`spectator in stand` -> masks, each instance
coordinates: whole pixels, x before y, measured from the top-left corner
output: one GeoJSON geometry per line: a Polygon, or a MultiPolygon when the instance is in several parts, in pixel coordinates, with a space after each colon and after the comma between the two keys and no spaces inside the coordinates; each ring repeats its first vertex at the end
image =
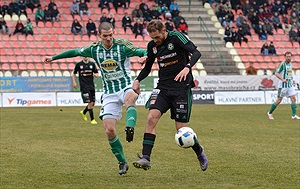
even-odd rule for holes
{"type": "Polygon", "coordinates": [[[282,28],[280,29],[284,28],[282,26],[281,20],[279,16],[278,12],[274,12],[274,15],[272,19],[272,23],[275,30],[278,31],[278,28],[282,28]]]}
{"type": "Polygon", "coordinates": [[[8,3],[9,2],[5,1],[2,7],[2,15],[3,17],[7,14],[11,15],[10,10],[8,4],[8,3]]]}
{"type": "Polygon", "coordinates": [[[57,3],[56,5],[55,0],[50,0],[50,3],[48,5],[49,10],[53,11],[54,10],[54,6],[58,7],[57,6],[57,3]]]}
{"type": "Polygon", "coordinates": [[[39,7],[40,5],[41,7],[40,0],[27,0],[26,6],[31,9],[31,10],[33,14],[34,9],[39,7]]]}
{"type": "Polygon", "coordinates": [[[79,4],[79,13],[81,18],[82,18],[84,13],[85,14],[89,17],[87,18],[90,18],[90,11],[89,11],[87,3],[86,4],[85,0],[81,0],[79,4]]]}
{"type": "Polygon", "coordinates": [[[221,6],[219,7],[221,8],[217,9],[216,15],[222,25],[222,22],[224,18],[227,13],[224,8],[225,7],[221,6]]]}
{"type": "Polygon", "coordinates": [[[274,35],[273,29],[273,25],[268,21],[270,20],[265,20],[264,29],[268,35],[274,35]]]}
{"type": "Polygon", "coordinates": [[[11,36],[11,32],[9,27],[7,25],[6,20],[5,22],[4,17],[0,17],[0,30],[2,34],[6,34],[10,36],[9,37],[11,36]]]}
{"type": "Polygon", "coordinates": [[[151,11],[146,4],[145,6],[142,10],[143,14],[143,20],[151,21],[152,19],[151,15],[151,11]]]}
{"type": "Polygon", "coordinates": [[[188,35],[188,26],[184,19],[181,19],[179,24],[177,28],[178,31],[186,35],[188,35]]]}
{"type": "Polygon", "coordinates": [[[241,26],[246,35],[252,36],[250,35],[252,35],[250,31],[251,29],[251,28],[245,19],[241,26]]]}
{"type": "Polygon", "coordinates": [[[236,19],[236,26],[239,27],[240,27],[245,20],[246,20],[242,14],[241,12],[238,17],[236,19]]]}
{"type": "Polygon", "coordinates": [[[298,42],[298,34],[297,33],[298,31],[296,27],[292,27],[292,28],[289,33],[289,39],[292,44],[294,44],[294,42],[298,42]]]}
{"type": "Polygon", "coordinates": [[[252,6],[255,12],[257,12],[259,15],[259,5],[255,2],[257,1],[252,1],[252,6]]]}
{"type": "Polygon", "coordinates": [[[228,18],[233,22],[234,22],[234,18],[235,16],[233,12],[232,13],[232,8],[228,8],[228,10],[226,14],[227,16],[228,14],[228,18]]]}
{"type": "Polygon", "coordinates": [[[244,15],[247,16],[250,10],[250,9],[252,6],[249,1],[250,0],[246,0],[245,4],[243,5],[242,10],[244,15]]]}
{"type": "Polygon", "coordinates": [[[102,10],[106,8],[107,8],[109,12],[110,10],[109,0],[100,0],[100,2],[98,6],[98,7],[102,9],[102,10]]]}
{"type": "Polygon", "coordinates": [[[74,15],[79,15],[79,3],[78,5],[77,0],[73,0],[73,2],[70,8],[71,14],[74,20],[74,15]]]}
{"type": "Polygon", "coordinates": [[[24,27],[24,31],[26,38],[29,34],[32,35],[34,34],[33,30],[33,26],[31,20],[28,18],[26,23],[24,27]]]}
{"type": "Polygon", "coordinates": [[[9,5],[9,9],[11,17],[13,14],[20,15],[19,12],[20,14],[19,6],[17,2],[17,0],[12,0],[10,4],[9,5]]]}
{"type": "Polygon", "coordinates": [[[250,7],[250,11],[249,9],[247,16],[248,20],[250,20],[251,22],[251,18],[253,17],[255,11],[254,11],[253,7],[250,7]]]}
{"type": "Polygon", "coordinates": [[[271,12],[269,11],[267,7],[264,7],[264,8],[263,12],[260,13],[259,18],[262,20],[266,20],[271,21],[272,20],[272,16],[273,16],[271,12]]]}
{"type": "Polygon", "coordinates": [[[231,40],[233,46],[234,44],[234,43],[238,41],[238,38],[236,30],[234,26],[232,27],[231,28],[231,40]]]}
{"type": "Polygon", "coordinates": [[[223,34],[223,38],[225,42],[225,46],[227,42],[232,42],[231,34],[230,27],[227,26],[227,28],[226,26],[223,34]]]}
{"type": "Polygon", "coordinates": [[[133,30],[132,26],[131,22],[132,24],[132,21],[130,17],[127,12],[128,11],[125,11],[124,16],[122,19],[122,26],[124,30],[125,34],[128,27],[129,28],[132,30],[133,30]]]}
{"type": "Polygon", "coordinates": [[[139,5],[139,9],[143,11],[143,13],[146,6],[149,10],[149,8],[146,2],[144,1],[146,0],[142,0],[140,4],[139,5]]]}
{"type": "Polygon", "coordinates": [[[259,17],[256,12],[254,12],[252,17],[250,19],[251,24],[252,28],[257,32],[255,33],[259,33],[256,31],[258,31],[259,23],[259,17]]]}
{"type": "Polygon", "coordinates": [[[248,38],[246,36],[246,32],[242,29],[244,28],[240,27],[238,29],[237,36],[239,44],[241,45],[242,41],[246,42],[247,44],[248,42],[248,38]]]}
{"type": "Polygon", "coordinates": [[[27,13],[26,8],[27,8],[25,3],[24,0],[19,0],[18,7],[19,5],[19,15],[24,14],[27,18],[27,13]]]}
{"type": "Polygon", "coordinates": [[[125,10],[126,7],[125,0],[113,0],[113,5],[115,9],[116,12],[118,12],[118,8],[120,7],[124,7],[125,10]]]}
{"type": "Polygon", "coordinates": [[[139,9],[139,5],[136,5],[135,9],[132,10],[132,18],[135,23],[137,19],[142,19],[143,17],[143,13],[141,9],[139,9]]]}
{"type": "Polygon", "coordinates": [[[125,0],[125,7],[124,8],[125,10],[129,8],[130,6],[131,0],[125,0]]]}
{"type": "Polygon", "coordinates": [[[156,6],[153,6],[151,10],[151,11],[150,15],[152,19],[160,19],[160,17],[161,15],[156,6]]]}
{"type": "Polygon", "coordinates": [[[137,38],[138,35],[141,35],[143,38],[144,40],[143,31],[143,21],[142,23],[141,19],[137,18],[135,23],[133,27],[133,33],[135,34],[135,38],[137,38]]]}
{"type": "MultiPolygon", "coordinates": [[[[294,3],[294,0],[282,0],[282,4],[284,5],[285,9],[284,10],[284,14],[287,14],[287,10],[290,10],[292,7],[294,3]]],[[[296,6],[298,2],[299,4],[299,0],[297,3],[296,1],[296,6]]]]}
{"type": "Polygon", "coordinates": [[[97,31],[96,26],[92,19],[89,19],[87,25],[86,23],[86,28],[88,36],[91,37],[92,34],[96,36],[97,36],[97,31]]]}
{"type": "Polygon", "coordinates": [[[173,19],[174,17],[175,19],[176,15],[177,17],[180,12],[175,6],[172,12],[171,11],[172,17],[173,19]]]}
{"type": "Polygon", "coordinates": [[[237,10],[240,6],[240,0],[230,0],[230,2],[233,10],[234,9],[236,12],[237,10]]]}
{"type": "Polygon", "coordinates": [[[114,29],[115,29],[115,21],[116,23],[114,16],[114,14],[110,13],[108,16],[107,22],[111,23],[114,29]]]}
{"type": "Polygon", "coordinates": [[[231,28],[233,23],[230,19],[228,15],[229,14],[226,14],[222,22],[222,25],[224,28],[227,27],[231,28]]]}
{"type": "Polygon", "coordinates": [[[149,34],[147,30],[148,21],[146,20],[144,20],[143,23],[143,28],[142,33],[143,39],[144,41],[145,36],[149,36],[149,34]]]}
{"type": "Polygon", "coordinates": [[[80,36],[84,35],[84,31],[82,25],[79,23],[78,19],[74,19],[71,27],[71,32],[76,35],[79,33],[82,35],[80,36]]]}
{"type": "Polygon", "coordinates": [[[105,12],[103,12],[101,17],[100,18],[99,23],[100,21],[100,24],[104,22],[108,22],[108,18],[105,12]]]}
{"type": "Polygon", "coordinates": [[[269,53],[269,46],[267,42],[265,42],[262,46],[260,52],[262,55],[268,55],[269,53]]]}
{"type": "Polygon", "coordinates": [[[293,26],[300,27],[299,20],[299,15],[296,14],[296,12],[291,12],[290,20],[290,24],[293,26]]]}
{"type": "Polygon", "coordinates": [[[225,0],[224,2],[223,0],[223,5],[226,12],[228,12],[229,9],[233,9],[232,8],[230,1],[231,0],[225,0]]]}
{"type": "Polygon", "coordinates": [[[159,12],[163,15],[165,15],[165,13],[168,9],[169,10],[168,6],[164,3],[160,8],[159,12]]]}
{"type": "Polygon", "coordinates": [[[45,19],[45,15],[44,11],[40,5],[38,8],[38,9],[35,14],[35,20],[36,26],[38,26],[38,22],[40,21],[45,22],[44,17],[45,19]]]}
{"type": "Polygon", "coordinates": [[[173,20],[176,30],[179,26],[180,22],[181,19],[185,20],[181,13],[179,13],[179,15],[177,17],[173,18],[173,20]]]}
{"type": "Polygon", "coordinates": [[[165,27],[167,31],[174,31],[174,27],[175,27],[173,22],[171,18],[167,19],[167,21],[165,23],[165,27]]]}
{"type": "Polygon", "coordinates": [[[52,23],[53,22],[52,19],[52,14],[51,9],[50,11],[48,7],[46,4],[44,11],[44,22],[48,22],[48,21],[52,23]]]}
{"type": "Polygon", "coordinates": [[[172,15],[170,11],[168,10],[167,9],[164,13],[164,15],[163,15],[165,20],[169,19],[167,18],[172,18],[172,15]]]}
{"type": "Polygon", "coordinates": [[[60,15],[59,10],[58,12],[57,6],[53,6],[53,10],[51,12],[52,23],[56,21],[59,21],[60,15]]]}
{"type": "Polygon", "coordinates": [[[264,23],[261,19],[259,22],[258,28],[257,26],[256,30],[257,28],[256,32],[259,36],[259,39],[264,40],[268,39],[267,38],[267,34],[265,30],[264,23]]]}
{"type": "Polygon", "coordinates": [[[177,0],[173,0],[170,5],[169,8],[169,9],[172,14],[172,11],[176,9],[177,10],[179,10],[179,7],[177,3],[177,0]]]}
{"type": "Polygon", "coordinates": [[[281,2],[281,0],[276,0],[272,9],[272,12],[276,12],[280,14],[280,15],[284,14],[285,10],[284,11],[285,7],[281,2]]]}
{"type": "Polygon", "coordinates": [[[24,34],[24,26],[21,20],[18,20],[16,24],[15,29],[13,35],[17,34],[18,33],[24,34]]]}
{"type": "Polygon", "coordinates": [[[291,10],[290,14],[291,16],[294,12],[296,15],[297,16],[299,16],[299,9],[300,11],[299,7],[300,9],[300,4],[298,3],[297,2],[298,6],[297,5],[298,9],[297,10],[296,5],[293,6],[291,10]]]}
{"type": "Polygon", "coordinates": [[[253,62],[250,62],[250,66],[246,68],[246,74],[249,75],[257,75],[257,69],[253,66],[253,62]]]}
{"type": "Polygon", "coordinates": [[[272,41],[271,41],[269,45],[269,46],[268,50],[269,54],[276,55],[276,49],[272,41]]]}

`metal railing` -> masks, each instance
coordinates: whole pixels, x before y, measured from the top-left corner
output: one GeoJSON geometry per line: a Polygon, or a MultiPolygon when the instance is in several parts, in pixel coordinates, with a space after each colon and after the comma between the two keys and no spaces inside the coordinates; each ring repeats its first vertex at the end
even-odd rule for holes
{"type": "MultiPolygon", "coordinates": [[[[204,32],[206,35],[210,43],[211,51],[215,52],[217,56],[220,60],[222,64],[222,65],[226,65],[226,62],[223,55],[220,52],[220,50],[214,39],[208,29],[207,26],[201,16],[200,15],[198,19],[200,23],[200,30],[204,32]]],[[[192,0],[188,0],[190,1],[192,0]]]]}

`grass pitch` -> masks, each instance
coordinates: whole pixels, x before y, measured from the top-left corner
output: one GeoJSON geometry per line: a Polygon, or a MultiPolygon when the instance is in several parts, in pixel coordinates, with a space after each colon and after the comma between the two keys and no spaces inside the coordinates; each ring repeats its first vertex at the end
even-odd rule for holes
{"type": "MultiPolygon", "coordinates": [[[[268,120],[266,114],[270,105],[221,106],[211,105],[194,105],[190,125],[197,133],[199,141],[205,148],[209,161],[209,167],[206,172],[201,171],[197,158],[192,149],[183,149],[177,146],[174,141],[175,129],[173,121],[170,121],[169,113],[164,115],[157,126],[157,136],[151,160],[152,168],[147,171],[136,169],[130,164],[136,160],[136,153],[141,153],[143,133],[148,110],[138,106],[138,120],[133,143],[126,143],[123,130],[125,125],[124,116],[118,124],[117,130],[125,151],[130,167],[128,173],[122,176],[118,175],[118,166],[117,161],[110,150],[101,121],[97,118],[98,124],[94,125],[82,120],[79,111],[84,107],[18,108],[0,108],[0,145],[1,177],[0,188],[6,189],[15,188],[45,188],[58,189],[62,188],[83,189],[121,189],[125,188],[136,189],[169,189],[186,188],[221,189],[267,188],[274,189],[295,189],[300,187],[300,121],[290,119],[291,110],[289,105],[280,105],[274,113],[275,120],[268,120]]],[[[100,107],[95,107],[94,112],[97,117],[100,107]]]]}

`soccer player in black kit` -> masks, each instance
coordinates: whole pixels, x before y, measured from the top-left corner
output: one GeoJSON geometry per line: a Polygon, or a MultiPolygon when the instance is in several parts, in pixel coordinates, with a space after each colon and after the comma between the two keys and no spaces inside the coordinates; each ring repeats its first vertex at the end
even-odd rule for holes
{"type": "MultiPolygon", "coordinates": [[[[156,125],[163,114],[170,109],[171,115],[171,119],[175,120],[175,125],[177,130],[186,126],[189,121],[192,104],[192,96],[191,89],[194,85],[191,69],[196,63],[202,54],[198,51],[196,46],[183,34],[177,31],[166,31],[166,30],[162,22],[158,20],[153,20],[146,26],[150,36],[153,40],[148,43],[147,50],[148,52],[145,66],[135,80],[132,88],[136,93],[140,94],[140,81],[147,77],[151,70],[151,69],[156,57],[159,67],[159,81],[157,86],[153,91],[146,105],[149,109],[143,141],[142,157],[138,155],[139,159],[132,164],[137,168],[141,168],[145,170],[150,169],[150,157],[154,144],[156,136],[156,125]]],[[[208,160],[204,152],[204,148],[199,143],[197,139],[195,145],[191,147],[196,154],[199,161],[201,169],[204,171],[208,168],[208,160]]]]}
{"type": "Polygon", "coordinates": [[[88,111],[91,119],[91,124],[97,124],[97,121],[94,119],[93,108],[95,104],[95,94],[94,77],[98,77],[98,70],[95,63],[91,61],[90,62],[88,57],[83,57],[83,60],[77,63],[75,67],[72,75],[72,79],[73,87],[76,88],[78,87],[76,80],[76,74],[79,73],[79,77],[80,89],[82,97],[84,103],[88,103],[84,110],[80,111],[80,113],[84,121],[88,121],[87,120],[86,114],[88,111]]]}

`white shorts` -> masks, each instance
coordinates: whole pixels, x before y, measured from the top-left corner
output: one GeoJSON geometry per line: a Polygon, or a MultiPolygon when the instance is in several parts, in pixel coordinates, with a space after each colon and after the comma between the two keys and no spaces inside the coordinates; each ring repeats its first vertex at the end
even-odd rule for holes
{"type": "Polygon", "coordinates": [[[296,93],[296,92],[294,87],[289,87],[291,88],[279,88],[278,91],[278,97],[289,97],[297,94],[296,93]]]}
{"type": "Polygon", "coordinates": [[[122,117],[122,108],[124,104],[125,100],[125,97],[128,92],[134,92],[131,88],[127,88],[123,90],[113,94],[103,94],[102,97],[102,106],[100,110],[100,113],[99,118],[102,120],[109,118],[112,118],[117,120],[118,122],[122,117]]]}

